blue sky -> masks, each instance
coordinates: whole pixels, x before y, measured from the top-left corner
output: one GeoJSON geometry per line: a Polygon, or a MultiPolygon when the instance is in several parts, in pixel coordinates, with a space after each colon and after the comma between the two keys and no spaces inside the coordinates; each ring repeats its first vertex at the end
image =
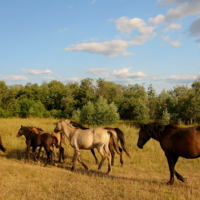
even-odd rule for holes
{"type": "Polygon", "coordinates": [[[158,93],[164,89],[171,90],[174,86],[186,84],[189,86],[199,77],[200,71],[200,0],[64,0],[12,0],[6,1],[0,0],[0,80],[4,80],[7,85],[21,84],[24,85],[28,82],[41,84],[44,80],[48,82],[54,80],[60,81],[65,84],[69,82],[78,81],[85,78],[90,78],[95,79],[100,78],[122,84],[136,84],[143,85],[147,88],[151,84],[158,93]]]}

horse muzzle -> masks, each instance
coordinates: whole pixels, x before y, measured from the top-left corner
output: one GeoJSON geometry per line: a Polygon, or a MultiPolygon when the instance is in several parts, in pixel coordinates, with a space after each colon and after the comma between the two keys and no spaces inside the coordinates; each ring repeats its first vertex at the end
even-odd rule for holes
{"type": "Polygon", "coordinates": [[[137,144],[138,148],[143,149],[143,145],[142,145],[138,143],[137,144]]]}

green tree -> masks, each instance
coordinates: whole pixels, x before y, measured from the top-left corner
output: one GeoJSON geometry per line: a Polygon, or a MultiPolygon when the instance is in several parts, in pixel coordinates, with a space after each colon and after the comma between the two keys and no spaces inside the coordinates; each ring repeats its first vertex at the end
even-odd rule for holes
{"type": "Polygon", "coordinates": [[[103,125],[114,124],[118,122],[119,118],[119,114],[117,111],[117,107],[113,104],[115,103],[108,104],[107,100],[101,97],[99,97],[95,103],[94,103],[90,101],[85,105],[84,105],[82,109],[81,108],[80,119],[81,123],[91,125],[103,125]]]}

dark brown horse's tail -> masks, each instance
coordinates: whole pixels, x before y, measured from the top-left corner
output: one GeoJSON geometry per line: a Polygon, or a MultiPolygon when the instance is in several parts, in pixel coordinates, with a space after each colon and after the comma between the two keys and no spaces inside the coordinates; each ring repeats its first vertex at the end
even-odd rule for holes
{"type": "Polygon", "coordinates": [[[126,148],[125,141],[124,133],[118,128],[114,128],[117,134],[117,136],[120,141],[121,146],[123,150],[129,158],[130,157],[131,157],[126,148]]]}
{"type": "Polygon", "coordinates": [[[112,131],[108,131],[110,130],[106,131],[110,134],[110,139],[112,140],[115,151],[119,154],[121,154],[119,145],[118,144],[117,137],[116,139],[115,135],[113,135],[112,131]]]}
{"type": "Polygon", "coordinates": [[[4,153],[6,151],[6,147],[5,149],[2,143],[1,134],[0,136],[0,151],[1,149],[4,153]]]}

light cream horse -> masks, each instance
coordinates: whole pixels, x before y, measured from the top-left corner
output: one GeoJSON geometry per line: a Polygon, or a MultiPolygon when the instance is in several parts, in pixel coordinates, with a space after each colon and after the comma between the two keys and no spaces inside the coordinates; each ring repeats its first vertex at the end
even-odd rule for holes
{"type": "Polygon", "coordinates": [[[112,132],[99,127],[97,128],[93,128],[85,130],[78,128],[73,127],[68,120],[62,119],[62,120],[58,122],[54,130],[54,132],[56,132],[63,131],[63,132],[69,140],[70,144],[74,149],[74,153],[73,160],[72,159],[73,164],[71,170],[75,170],[76,166],[76,160],[77,160],[83,165],[86,170],[88,170],[88,169],[87,165],[82,162],[80,156],[80,149],[84,149],[89,150],[96,148],[101,155],[102,159],[98,167],[98,170],[100,170],[106,158],[108,159],[108,168],[107,173],[108,175],[111,170],[111,154],[108,147],[109,143],[110,137],[112,137],[117,151],[119,148],[117,141],[117,139],[113,134],[112,132]]]}

